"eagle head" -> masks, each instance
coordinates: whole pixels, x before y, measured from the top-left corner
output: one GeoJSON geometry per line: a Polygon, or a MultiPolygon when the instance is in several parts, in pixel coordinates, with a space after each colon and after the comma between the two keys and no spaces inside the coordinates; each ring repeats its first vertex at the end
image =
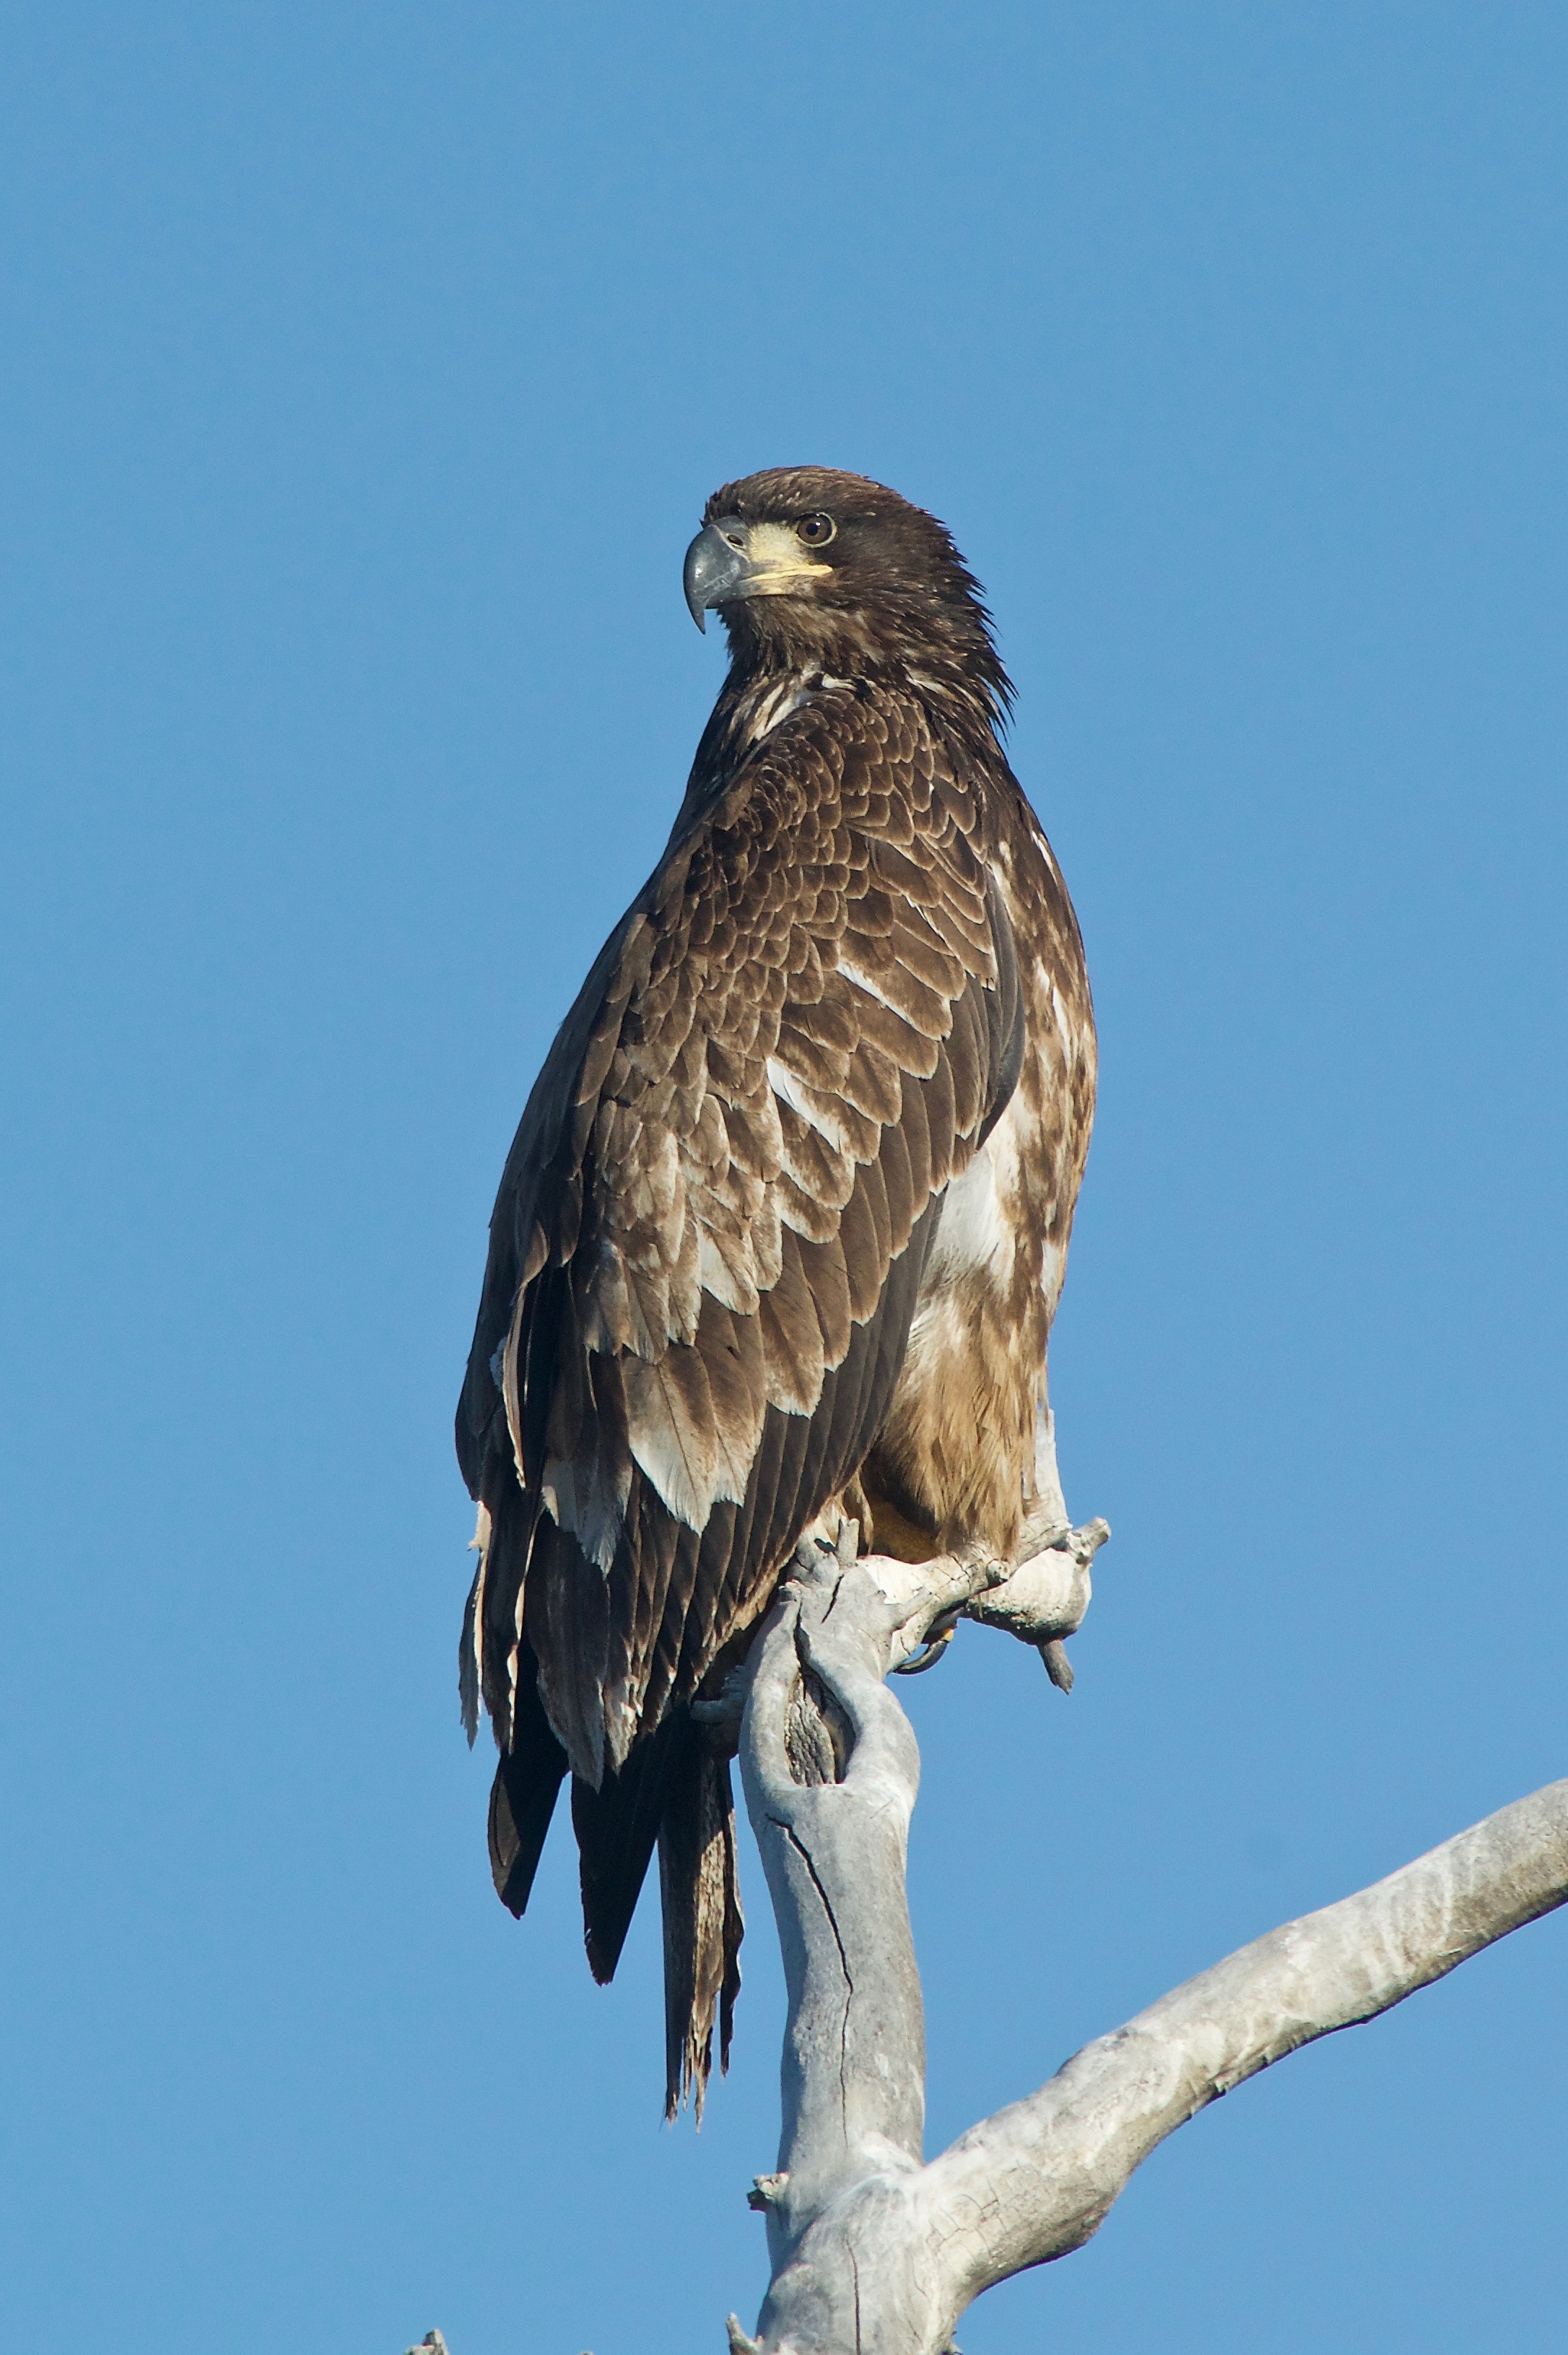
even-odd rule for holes
{"type": "Polygon", "coordinates": [[[807,466],[765,470],[720,487],[707,502],[701,528],[687,551],[683,579],[688,604],[699,629],[709,610],[718,610],[728,632],[733,661],[743,671],[817,666],[851,677],[871,667],[898,665],[978,698],[994,720],[1003,717],[1011,688],[995,649],[981,591],[943,523],[886,486],[854,474],[807,466]]]}

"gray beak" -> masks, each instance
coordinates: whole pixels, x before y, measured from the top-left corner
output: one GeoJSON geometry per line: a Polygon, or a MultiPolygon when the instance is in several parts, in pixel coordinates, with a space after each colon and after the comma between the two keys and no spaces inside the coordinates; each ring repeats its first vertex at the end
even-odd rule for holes
{"type": "Polygon", "coordinates": [[[705,611],[718,606],[734,595],[751,570],[745,550],[745,527],[738,518],[726,517],[705,526],[690,544],[684,562],[683,581],[686,602],[699,629],[705,632],[705,611]]]}

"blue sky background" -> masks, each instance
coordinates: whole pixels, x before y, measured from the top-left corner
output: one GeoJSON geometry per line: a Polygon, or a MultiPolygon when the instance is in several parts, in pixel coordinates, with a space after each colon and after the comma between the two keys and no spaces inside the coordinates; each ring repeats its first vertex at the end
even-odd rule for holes
{"type": "MultiPolygon", "coordinates": [[[[685,613],[678,565],[704,496],[767,463],[820,460],[877,474],[946,517],[984,580],[1019,690],[1014,758],[1058,846],[1085,926],[1103,1031],[1104,1099],[1053,1364],[1070,1498],[1116,1529],[1064,1703],[1019,1649],[973,1628],[907,1698],[924,1748],[912,1901],[927,1978],[933,2146],[1038,2082],[1079,2043],[1277,1920],[1350,1890],[1564,1770],[1563,102],[1568,30],[1559,7],[1454,5],[6,6],[0,91],[5,1625],[0,2339],[34,2355],[393,2355],[438,2321],[456,2355],[688,2355],[754,2310],[765,2276],[748,2178],[773,2163],[780,1981],[755,1859],[737,2063],[699,2135],[661,2125],[659,1992],[652,1907],[610,1993],[581,1963],[572,1861],[562,1827],[519,1929],[491,1895],[483,1849],[488,1760],[465,1751],[453,1672],[471,1516],[451,1456],[451,1413],[497,1172],[529,1082],[592,953],[652,863],[720,674],[685,613]]],[[[968,2355],[1286,2355],[1554,2344],[1563,2327],[1564,1920],[1525,1931],[1393,2016],[1239,2091],[1174,2139],[1065,2264],[1006,2286],[974,2309],[968,2355]]]]}

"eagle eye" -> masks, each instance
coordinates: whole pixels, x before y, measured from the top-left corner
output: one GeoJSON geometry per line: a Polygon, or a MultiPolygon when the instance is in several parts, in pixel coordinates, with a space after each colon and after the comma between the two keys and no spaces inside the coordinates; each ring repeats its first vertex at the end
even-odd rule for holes
{"type": "Polygon", "coordinates": [[[836,535],[836,524],[831,517],[824,513],[815,513],[801,519],[795,527],[797,538],[806,546],[816,548],[826,546],[836,535]]]}

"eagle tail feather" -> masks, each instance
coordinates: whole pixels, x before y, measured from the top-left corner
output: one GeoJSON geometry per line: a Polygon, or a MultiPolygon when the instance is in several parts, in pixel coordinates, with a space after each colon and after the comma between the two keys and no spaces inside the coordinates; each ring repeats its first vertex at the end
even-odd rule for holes
{"type": "Polygon", "coordinates": [[[739,1891],[734,1808],[729,1760],[716,1756],[701,1740],[686,1753],[666,1805],[658,1839],[664,1941],[667,2074],[666,2117],[672,2121],[688,2097],[699,2125],[713,2058],[714,2030],[718,2026],[720,2072],[728,2069],[734,2005],[740,1986],[739,1951],[744,1931],[739,1891]]]}
{"type": "Polygon", "coordinates": [[[579,1851],[586,1950],[591,1968],[597,1982],[606,1985],[614,1974],[657,1837],[662,1816],[688,1752],[701,1740],[686,1710],[678,1710],[633,1748],[621,1770],[605,1772],[598,1790],[580,1776],[573,1777],[571,1807],[579,1851]]]}
{"type": "Polygon", "coordinates": [[[517,1687],[514,1703],[512,1745],[500,1755],[491,1794],[488,1825],[489,1854],[496,1892],[515,1917],[523,1915],[568,1762],[567,1753],[553,1733],[540,1701],[531,1653],[526,1644],[519,1646],[517,1687]]]}

